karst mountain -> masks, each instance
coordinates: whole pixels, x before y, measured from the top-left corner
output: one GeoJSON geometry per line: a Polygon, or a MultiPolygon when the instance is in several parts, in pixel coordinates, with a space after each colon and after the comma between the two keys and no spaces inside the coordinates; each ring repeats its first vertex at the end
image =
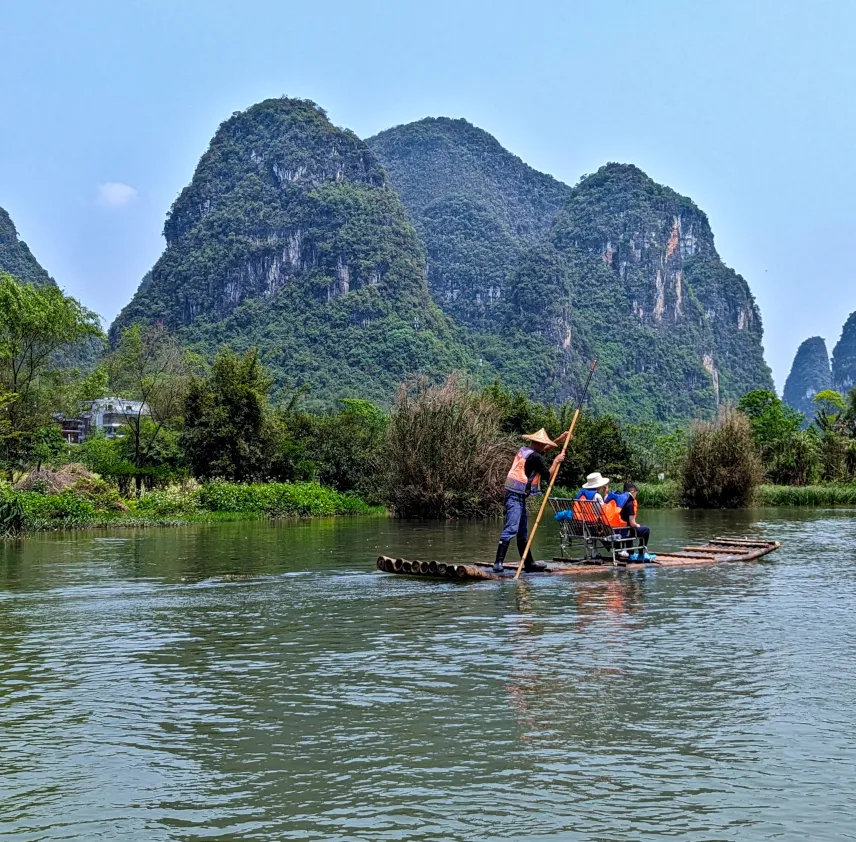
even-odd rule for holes
{"type": "Polygon", "coordinates": [[[831,360],[827,350],[826,342],[820,337],[809,338],[800,345],[784,388],[783,400],[795,409],[805,414],[807,421],[811,421],[815,413],[813,399],[816,394],[827,389],[834,389],[845,395],[856,387],[856,312],[852,312],[846,321],[839,339],[834,347],[831,360]]]}
{"type": "Polygon", "coordinates": [[[0,272],[4,272],[14,276],[20,281],[38,286],[55,283],[47,271],[41,266],[24,241],[20,239],[17,229],[7,211],[0,207],[0,272]]]}
{"type": "Polygon", "coordinates": [[[224,343],[240,350],[256,345],[281,389],[303,389],[309,406],[326,404],[340,397],[358,396],[389,404],[398,383],[421,374],[435,376],[476,366],[454,326],[433,301],[426,283],[424,249],[388,176],[369,147],[351,132],[334,127],[321,108],[308,101],[284,98],[267,100],[233,116],[219,127],[191,180],[175,202],[165,223],[166,250],[111,327],[111,336],[135,321],[163,323],[209,357],[224,343]]]}
{"type": "Polygon", "coordinates": [[[813,399],[819,392],[833,388],[829,354],[826,343],[822,337],[816,336],[806,340],[799,346],[789,374],[784,386],[783,397],[784,402],[803,414],[808,424],[814,417],[815,411],[813,399]]]}
{"type": "Polygon", "coordinates": [[[598,358],[600,369],[591,403],[628,419],[669,421],[714,414],[719,403],[734,401],[751,388],[773,386],[763,355],[761,318],[747,282],[719,260],[708,219],[696,205],[630,165],[610,163],[572,188],[526,165],[487,133],[462,120],[428,119],[388,130],[364,142],[350,131],[334,127],[321,108],[308,101],[283,98],[259,103],[223,123],[165,221],[166,249],[112,327],[112,335],[133,321],[162,322],[209,357],[223,343],[239,350],[257,344],[282,389],[304,388],[309,400],[320,406],[349,395],[390,403],[397,383],[420,374],[432,377],[463,370],[482,383],[497,377],[539,399],[559,402],[576,397],[590,359],[598,358]]]}

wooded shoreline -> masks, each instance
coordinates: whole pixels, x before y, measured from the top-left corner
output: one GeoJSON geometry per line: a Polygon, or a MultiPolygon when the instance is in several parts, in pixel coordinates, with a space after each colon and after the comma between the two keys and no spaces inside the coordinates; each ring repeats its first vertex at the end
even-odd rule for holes
{"type": "MultiPolygon", "coordinates": [[[[177,526],[201,523],[264,519],[299,519],[366,515],[392,517],[392,512],[384,506],[369,504],[358,496],[342,494],[314,483],[275,483],[243,484],[219,482],[191,489],[174,488],[150,492],[140,499],[111,497],[100,502],[72,491],[48,495],[37,490],[12,492],[8,486],[0,488],[0,537],[11,537],[49,531],[177,526]],[[21,514],[16,528],[7,530],[14,505],[21,514]]],[[[756,489],[750,508],[785,507],[856,507],[856,483],[821,486],[798,487],[764,485],[756,489]]],[[[677,485],[667,482],[656,484],[639,484],[641,509],[680,509],[677,485]]],[[[557,488],[556,496],[569,496],[572,491],[557,488]]]]}

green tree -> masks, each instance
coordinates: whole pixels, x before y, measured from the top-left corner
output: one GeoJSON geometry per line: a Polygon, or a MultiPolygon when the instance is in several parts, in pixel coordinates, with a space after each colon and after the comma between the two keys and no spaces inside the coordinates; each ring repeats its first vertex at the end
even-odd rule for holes
{"type": "Polygon", "coordinates": [[[820,434],[821,471],[823,479],[828,482],[841,482],[853,477],[856,460],[851,424],[848,419],[850,415],[851,405],[837,390],[825,390],[814,396],[815,413],[814,424],[820,434]]]}
{"type": "Polygon", "coordinates": [[[623,430],[632,454],[631,468],[630,472],[634,479],[642,481],[652,481],[658,479],[662,474],[664,478],[674,479],[678,474],[686,452],[687,442],[686,430],[681,426],[670,431],[658,422],[644,422],[627,426],[623,430]]]}
{"type": "Polygon", "coordinates": [[[574,488],[578,487],[588,473],[599,471],[615,481],[629,478],[632,469],[633,455],[616,418],[610,414],[591,416],[587,413],[581,413],[575,429],[574,437],[568,448],[567,457],[560,470],[558,481],[563,486],[574,488]]]}
{"type": "Polygon", "coordinates": [[[780,440],[794,434],[801,429],[804,419],[801,414],[785,403],[772,391],[763,389],[756,389],[743,396],[738,404],[738,409],[746,415],[749,419],[755,441],[763,458],[769,455],[780,440]]]}
{"type": "Polygon", "coordinates": [[[815,431],[803,431],[804,416],[785,403],[773,391],[758,389],[748,393],[739,401],[738,408],[749,420],[755,445],[761,458],[766,478],[773,483],[793,485],[806,485],[816,480],[819,466],[820,444],[815,431]]]}
{"type": "Polygon", "coordinates": [[[239,357],[228,347],[217,353],[209,376],[192,378],[184,404],[184,426],[180,441],[193,476],[204,479],[219,478],[241,482],[269,479],[277,448],[276,426],[269,410],[268,397],[271,382],[264,369],[256,348],[239,357]]]}
{"type": "Polygon", "coordinates": [[[135,405],[120,402],[119,407],[123,417],[123,455],[136,471],[136,486],[139,494],[143,484],[144,469],[155,468],[156,457],[162,448],[160,440],[171,429],[179,429],[191,375],[198,361],[183,348],[175,337],[162,328],[134,325],[123,331],[117,347],[105,362],[110,388],[117,395],[139,403],[135,405]]]}
{"type": "Polygon", "coordinates": [[[53,285],[33,286],[21,283],[8,274],[0,273],[0,393],[10,396],[0,407],[0,429],[2,433],[0,460],[11,480],[15,470],[24,468],[32,458],[33,437],[38,430],[51,424],[50,414],[57,402],[56,391],[61,384],[62,370],[56,362],[59,354],[85,339],[102,335],[97,316],[53,285]]]}
{"type": "Polygon", "coordinates": [[[41,469],[43,464],[53,465],[62,464],[63,460],[67,455],[68,447],[60,429],[57,425],[53,424],[49,426],[40,428],[34,432],[31,438],[31,457],[37,469],[41,469]]]}
{"type": "Polygon", "coordinates": [[[822,434],[832,431],[839,431],[841,423],[848,408],[842,395],[837,390],[824,390],[815,395],[813,402],[816,408],[814,422],[822,434]]]}
{"type": "Polygon", "coordinates": [[[317,467],[316,479],[322,483],[343,492],[353,491],[376,501],[380,492],[378,481],[380,470],[381,451],[385,438],[389,418],[378,407],[367,401],[355,399],[343,399],[341,411],[332,414],[317,416],[311,434],[307,440],[307,456],[313,460],[317,467]]]}

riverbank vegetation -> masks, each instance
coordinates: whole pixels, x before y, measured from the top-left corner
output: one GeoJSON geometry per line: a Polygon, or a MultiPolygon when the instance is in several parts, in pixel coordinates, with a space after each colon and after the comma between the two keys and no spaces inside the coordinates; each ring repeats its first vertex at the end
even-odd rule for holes
{"type": "MultiPolygon", "coordinates": [[[[461,377],[404,383],[389,409],[358,399],[342,400],[334,411],[310,413],[311,398],[298,385],[284,399],[274,400],[264,361],[255,348],[241,355],[224,346],[210,365],[185,349],[163,328],[129,326],[93,370],[82,372],[62,367],[62,350],[99,334],[93,316],[52,287],[32,288],[5,275],[0,278],[0,448],[0,532],[119,523],[157,523],[231,517],[319,516],[386,510],[408,517],[482,517],[501,511],[504,475],[523,434],[544,427],[555,437],[569,425],[574,407],[542,404],[499,383],[480,389],[461,377]],[[99,399],[118,404],[119,422],[89,429],[83,443],[69,443],[61,432],[86,403],[99,399]]],[[[617,483],[630,478],[640,483],[642,506],[853,505],[856,500],[856,394],[819,393],[811,425],[770,391],[755,390],[714,419],[669,428],[653,423],[623,424],[616,417],[582,412],[557,483],[575,490],[591,470],[599,470],[617,483]]]]}

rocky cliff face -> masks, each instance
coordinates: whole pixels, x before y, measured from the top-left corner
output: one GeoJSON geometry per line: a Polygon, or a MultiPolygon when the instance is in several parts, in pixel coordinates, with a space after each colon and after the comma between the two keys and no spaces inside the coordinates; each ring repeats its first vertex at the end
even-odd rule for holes
{"type": "MultiPolygon", "coordinates": [[[[641,417],[669,418],[712,414],[717,404],[736,400],[747,391],[757,387],[772,388],[772,378],[763,358],[761,317],[746,280],[720,262],[706,215],[690,200],[658,184],[633,165],[610,164],[578,183],[550,235],[551,243],[573,266],[570,285],[571,309],[590,337],[591,348],[609,372],[609,407],[641,417]]],[[[563,328],[566,335],[573,337],[573,320],[563,328]]]]}
{"type": "Polygon", "coordinates": [[[281,385],[307,384],[309,395],[323,402],[346,393],[388,402],[397,382],[417,372],[436,374],[463,368],[486,380],[494,375],[544,401],[574,398],[590,359],[598,357],[601,367],[593,402],[626,418],[672,420],[713,414],[719,402],[734,401],[751,388],[773,386],[762,352],[760,314],[745,280],[720,262],[706,216],[689,200],[654,182],[634,166],[610,164],[571,188],[525,165],[486,133],[461,120],[431,119],[389,130],[364,143],[350,132],[333,127],[317,105],[299,100],[269,100],[233,116],[220,127],[165,224],[167,248],[112,328],[112,333],[136,320],[165,322],[209,356],[223,342],[240,349],[257,343],[281,385]]]}
{"type": "Polygon", "coordinates": [[[804,415],[808,423],[814,418],[813,398],[818,392],[832,388],[832,378],[829,356],[825,340],[820,337],[811,337],[803,342],[798,349],[784,387],[783,401],[804,415]]]}
{"type": "Polygon", "coordinates": [[[53,280],[47,272],[38,262],[28,247],[26,243],[20,240],[15,226],[9,215],[4,209],[0,207],[0,271],[6,272],[14,276],[19,280],[35,285],[54,284],[53,280]]]}
{"type": "Polygon", "coordinates": [[[832,377],[835,388],[845,394],[856,386],[856,311],[848,318],[843,328],[841,336],[833,351],[832,364],[832,377]]]}
{"type": "Polygon", "coordinates": [[[399,199],[371,150],[351,132],[333,127],[322,110],[309,101],[282,98],[265,101],[233,116],[220,126],[191,181],[176,201],[165,224],[166,250],[111,328],[111,336],[133,321],[162,321],[210,356],[223,342],[239,349],[257,344],[282,386],[307,385],[309,398],[325,402],[350,393],[388,402],[398,382],[416,373],[437,374],[471,364],[447,319],[431,301],[424,273],[425,255],[399,199]]]}
{"type": "Polygon", "coordinates": [[[426,245],[430,289],[436,302],[457,321],[467,326],[480,355],[510,384],[559,401],[574,397],[585,369],[585,360],[596,356],[602,361],[596,401],[625,417],[671,419],[713,414],[719,402],[735,401],[752,387],[772,387],[771,375],[763,359],[761,317],[746,281],[720,261],[706,215],[690,200],[654,182],[635,166],[610,164],[571,188],[526,166],[484,132],[463,121],[439,119],[398,126],[369,140],[401,195],[426,245]]]}

